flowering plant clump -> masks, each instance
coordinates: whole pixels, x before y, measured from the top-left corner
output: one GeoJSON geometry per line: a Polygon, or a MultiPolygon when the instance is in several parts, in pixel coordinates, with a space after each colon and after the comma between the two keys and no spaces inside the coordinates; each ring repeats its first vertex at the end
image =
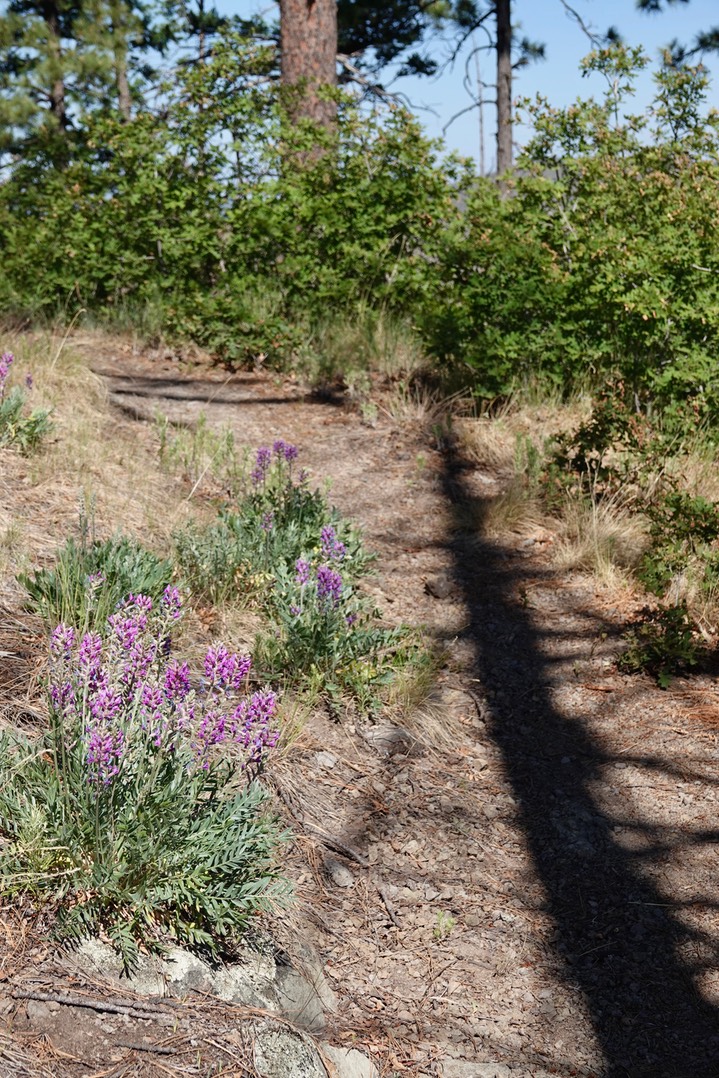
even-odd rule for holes
{"type": "Polygon", "coordinates": [[[378,624],[379,613],[357,591],[351,560],[333,525],[324,525],[309,552],[298,557],[291,569],[281,564],[276,569],[271,612],[277,628],[260,639],[259,660],[271,677],[282,677],[287,683],[309,681],[336,702],[349,695],[364,710],[371,711],[380,704],[380,689],[391,677],[398,650],[406,636],[405,629],[385,629],[378,624]]]}
{"type": "Polygon", "coordinates": [[[75,937],[104,928],[119,948],[127,967],[133,966],[139,943],[157,945],[164,935],[214,951],[236,939],[250,917],[278,894],[277,829],[261,811],[264,795],[256,779],[279,736],[276,694],[269,690],[247,691],[251,660],[218,644],[207,649],[199,678],[193,678],[187,663],[172,657],[172,632],[183,611],[179,589],[168,586],[157,605],[146,595],[129,595],[108,621],[105,638],[92,630],[81,635],[63,623],[52,632],[50,647],[50,724],[41,748],[5,734],[0,739],[0,831],[9,840],[0,853],[0,883],[4,891],[50,891],[58,903],[60,932],[75,937]]]}
{"type": "MultiPolygon", "coordinates": [[[[28,453],[35,449],[52,428],[49,419],[50,411],[45,409],[34,409],[30,415],[25,415],[26,393],[17,385],[7,393],[7,380],[15,358],[12,352],[2,352],[0,356],[0,446],[16,445],[22,453],[28,453]]],[[[28,373],[24,382],[28,391],[32,386],[32,377],[28,373]]]]}
{"type": "Polygon", "coordinates": [[[280,565],[289,571],[299,556],[309,549],[328,564],[342,561],[344,572],[357,577],[367,572],[372,559],[363,548],[358,532],[341,519],[328,503],[325,492],[310,489],[307,473],[302,470],[296,473],[297,447],[281,438],[271,445],[262,446],[256,451],[248,488],[235,508],[223,511],[215,523],[204,529],[189,527],[175,535],[178,562],[182,572],[195,592],[215,601],[231,598],[253,601],[271,610],[273,603],[274,579],[280,565]]]}

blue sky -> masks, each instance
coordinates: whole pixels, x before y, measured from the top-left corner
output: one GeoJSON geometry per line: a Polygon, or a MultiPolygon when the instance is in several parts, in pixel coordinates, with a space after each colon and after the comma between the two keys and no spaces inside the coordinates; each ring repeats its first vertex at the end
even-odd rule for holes
{"type": "MultiPolygon", "coordinates": [[[[579,96],[585,97],[602,92],[603,79],[581,78],[579,62],[592,46],[575,21],[568,16],[560,0],[513,0],[513,21],[520,35],[546,44],[546,58],[517,73],[514,89],[515,98],[541,93],[557,106],[567,104],[579,96]]],[[[660,15],[648,15],[637,12],[632,0],[572,0],[572,6],[593,29],[602,33],[611,25],[615,26],[628,44],[641,45],[654,60],[661,48],[674,38],[690,43],[696,33],[719,24],[719,3],[715,0],[696,0],[670,7],[660,15]]],[[[461,59],[438,78],[406,78],[395,81],[391,88],[406,94],[429,134],[438,137],[452,116],[468,105],[470,100],[464,87],[465,59],[461,59]]],[[[473,110],[455,120],[446,131],[447,147],[477,160],[479,156],[479,123],[477,110],[473,110]]],[[[216,0],[218,10],[243,15],[260,12],[272,13],[276,9],[270,0],[216,0]]],[[[495,128],[493,108],[485,108],[485,166],[489,171],[493,168],[495,128]]],[[[652,98],[652,76],[647,70],[640,79],[636,100],[637,112],[652,98]]],[[[716,80],[710,88],[709,103],[719,108],[719,55],[708,58],[708,67],[716,72],[716,80]]],[[[481,64],[483,81],[493,82],[493,59],[490,53],[482,53],[481,64]]],[[[447,45],[437,41],[432,50],[437,60],[447,53],[447,45]]],[[[514,134],[519,143],[526,139],[527,131],[517,127],[514,134]]],[[[469,71],[474,76],[473,60],[469,71]]]]}

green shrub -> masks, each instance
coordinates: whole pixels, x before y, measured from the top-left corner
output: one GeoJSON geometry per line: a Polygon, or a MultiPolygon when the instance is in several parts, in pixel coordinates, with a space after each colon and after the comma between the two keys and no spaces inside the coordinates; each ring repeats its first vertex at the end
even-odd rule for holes
{"type": "Polygon", "coordinates": [[[54,567],[35,571],[31,575],[21,574],[18,579],[28,593],[28,608],[37,613],[50,625],[65,622],[81,629],[103,629],[109,616],[123,597],[131,593],[141,593],[158,600],[172,579],[173,567],[171,561],[160,559],[132,537],[117,535],[105,541],[90,540],[83,525],[80,542],[70,537],[57,554],[54,567]]]}
{"type": "Polygon", "coordinates": [[[641,580],[651,591],[660,596],[665,594],[673,578],[693,564],[705,591],[715,586],[719,556],[717,541],[719,537],[719,505],[700,496],[695,496],[686,491],[672,490],[648,506],[646,512],[651,522],[651,546],[643,559],[639,574],[641,580]]]}
{"type": "Polygon", "coordinates": [[[90,631],[81,638],[69,627],[61,624],[51,635],[50,726],[36,743],[6,731],[0,737],[0,889],[3,895],[26,894],[58,907],[58,935],[73,939],[104,930],[121,953],[126,970],[134,967],[140,945],[160,949],[170,940],[214,953],[231,948],[254,916],[282,893],[276,854],[279,832],[264,811],[265,795],[254,777],[277,739],[275,694],[265,690],[242,699],[250,661],[217,645],[205,655],[202,682],[193,689],[188,667],[171,658],[168,641],[181,608],[177,589],[168,589],[158,607],[145,595],[127,600],[109,620],[104,638],[90,631]]]}
{"type": "Polygon", "coordinates": [[[621,669],[630,673],[645,671],[654,675],[662,688],[668,687],[674,675],[686,672],[698,665],[701,649],[697,641],[697,627],[690,618],[685,603],[652,611],[647,611],[641,620],[624,634],[628,645],[617,663],[621,669]]]}

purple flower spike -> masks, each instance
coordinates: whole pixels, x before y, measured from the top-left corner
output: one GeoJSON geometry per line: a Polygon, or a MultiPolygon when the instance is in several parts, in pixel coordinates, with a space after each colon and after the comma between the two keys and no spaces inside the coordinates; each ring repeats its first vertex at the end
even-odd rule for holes
{"type": "Polygon", "coordinates": [[[0,396],[4,393],[5,383],[11,366],[14,361],[14,353],[6,352],[0,355],[0,396]]]}
{"type": "Polygon", "coordinates": [[[310,573],[310,564],[306,559],[298,558],[295,564],[296,577],[295,575],[296,583],[302,586],[306,585],[309,581],[310,573]]]}
{"type": "Polygon", "coordinates": [[[54,657],[69,656],[75,644],[76,637],[75,630],[70,626],[61,623],[52,631],[50,645],[51,653],[54,657]]]}
{"type": "Polygon", "coordinates": [[[88,777],[90,781],[107,786],[119,772],[119,767],[124,747],[124,736],[121,730],[104,729],[98,724],[89,731],[87,750],[88,777]]]}
{"type": "Polygon", "coordinates": [[[317,594],[319,605],[325,610],[337,608],[341,600],[342,586],[342,579],[340,574],[327,565],[322,565],[317,570],[317,594]]]}
{"type": "Polygon", "coordinates": [[[189,668],[187,662],[180,664],[175,660],[169,664],[164,676],[164,689],[166,698],[170,702],[180,702],[186,698],[189,694],[191,685],[190,680],[189,668]]]}
{"type": "Polygon", "coordinates": [[[298,455],[297,447],[284,441],[284,439],[278,439],[273,444],[273,454],[279,459],[283,459],[289,463],[297,459],[298,455]]]}
{"type": "Polygon", "coordinates": [[[269,534],[272,530],[274,523],[274,513],[271,511],[269,511],[264,514],[261,524],[261,527],[264,532],[269,534]]]}
{"type": "Polygon", "coordinates": [[[251,480],[255,486],[259,486],[263,484],[270,466],[272,458],[272,452],[269,447],[263,446],[258,448],[256,455],[255,465],[251,473],[251,480]]]}
{"type": "Polygon", "coordinates": [[[328,524],[321,530],[321,542],[322,554],[325,559],[329,561],[334,560],[341,560],[345,557],[346,551],[345,544],[338,540],[334,526],[328,524]]]}
{"type": "Polygon", "coordinates": [[[27,371],[25,378],[25,385],[28,390],[32,390],[33,386],[33,377],[31,373],[27,371]]]}
{"type": "Polygon", "coordinates": [[[162,606],[173,620],[177,620],[181,617],[182,611],[182,595],[177,587],[169,585],[165,588],[161,602],[162,606]]]}

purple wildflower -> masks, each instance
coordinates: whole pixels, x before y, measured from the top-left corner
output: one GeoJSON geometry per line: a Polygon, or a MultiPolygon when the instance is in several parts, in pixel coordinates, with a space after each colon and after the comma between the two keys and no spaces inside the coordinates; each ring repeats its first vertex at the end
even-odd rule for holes
{"type": "Polygon", "coordinates": [[[98,633],[88,632],[82,638],[78,651],[78,665],[81,679],[93,693],[102,687],[107,687],[109,681],[107,672],[102,667],[102,639],[98,633]]]}
{"type": "Polygon", "coordinates": [[[105,729],[100,725],[96,725],[89,730],[86,756],[87,760],[89,781],[100,783],[107,786],[119,772],[119,767],[124,747],[124,735],[120,729],[105,729]]]}
{"type": "Polygon", "coordinates": [[[32,390],[33,386],[33,377],[31,373],[27,371],[25,378],[25,385],[28,390],[32,390]]]}
{"type": "Polygon", "coordinates": [[[257,449],[256,456],[255,465],[251,473],[251,478],[254,485],[259,486],[264,483],[268,471],[271,463],[272,453],[269,447],[262,446],[257,449]]]}
{"type": "Polygon", "coordinates": [[[357,620],[357,613],[351,613],[346,616],[345,620],[348,627],[350,628],[354,625],[357,620]]]}
{"type": "Polygon", "coordinates": [[[6,352],[0,355],[0,399],[4,393],[6,380],[11,366],[14,360],[14,353],[6,352]]]}
{"type": "Polygon", "coordinates": [[[125,607],[133,607],[145,614],[149,614],[153,608],[153,602],[150,596],[139,594],[136,595],[131,593],[127,596],[122,605],[125,607]]]}
{"type": "Polygon", "coordinates": [[[289,609],[290,615],[293,617],[298,617],[302,612],[302,608],[296,605],[291,605],[289,609]]]}
{"type": "Polygon", "coordinates": [[[164,681],[164,688],[166,699],[170,702],[180,702],[186,698],[190,691],[190,681],[189,668],[187,662],[180,664],[174,659],[168,666],[165,672],[164,681]]]}
{"type": "Polygon", "coordinates": [[[109,687],[102,687],[93,698],[89,708],[96,723],[101,723],[108,724],[117,718],[121,711],[123,704],[122,697],[119,692],[109,687]]]}
{"type": "Polygon", "coordinates": [[[270,722],[275,717],[277,706],[277,695],[270,690],[255,692],[249,701],[243,701],[236,710],[233,716],[234,737],[236,742],[251,752],[248,763],[260,764],[266,749],[274,748],[279,740],[279,729],[270,729],[270,722]]]}
{"type": "Polygon", "coordinates": [[[338,607],[341,599],[342,585],[342,576],[328,565],[320,565],[317,570],[317,594],[319,605],[325,610],[338,607]]]}
{"type": "Polygon", "coordinates": [[[289,463],[297,459],[298,455],[298,451],[297,447],[284,441],[284,439],[277,439],[273,444],[273,453],[278,459],[283,459],[289,463]]]}
{"type": "Polygon", "coordinates": [[[329,524],[322,528],[321,535],[321,542],[322,554],[325,559],[329,561],[334,560],[341,560],[345,557],[346,551],[345,544],[338,539],[335,528],[329,524]]]}
{"type": "Polygon", "coordinates": [[[182,611],[182,597],[179,589],[175,586],[168,585],[164,590],[161,602],[163,608],[173,620],[177,620],[181,617],[182,611]]]}
{"type": "Polygon", "coordinates": [[[271,511],[269,511],[264,514],[261,524],[261,527],[264,532],[269,534],[272,530],[274,523],[274,513],[271,511]]]}
{"type": "Polygon", "coordinates": [[[310,572],[310,564],[306,559],[298,558],[295,564],[295,571],[296,573],[295,580],[298,585],[303,586],[309,582],[310,572]]]}
{"type": "Polygon", "coordinates": [[[204,665],[205,674],[211,685],[221,688],[238,688],[249,672],[251,665],[251,658],[230,653],[224,645],[210,646],[205,656],[204,665]]]}
{"type": "Polygon", "coordinates": [[[122,669],[122,680],[127,686],[144,679],[157,656],[158,648],[158,640],[152,640],[148,642],[139,637],[130,649],[122,669]]]}
{"type": "Polygon", "coordinates": [[[50,643],[51,653],[54,657],[68,656],[75,644],[76,638],[75,630],[71,626],[61,623],[52,631],[50,643]]]}
{"type": "Polygon", "coordinates": [[[124,617],[119,613],[111,615],[108,619],[108,624],[123,650],[130,651],[135,647],[139,636],[147,629],[147,616],[143,613],[129,617],[124,617]]]}
{"type": "Polygon", "coordinates": [[[60,716],[67,718],[73,716],[76,712],[76,704],[73,686],[70,681],[65,681],[60,683],[51,683],[49,691],[50,699],[52,703],[54,711],[60,716]]]}
{"type": "Polygon", "coordinates": [[[86,583],[91,590],[95,590],[101,586],[102,584],[106,582],[106,577],[101,571],[93,574],[88,575],[86,579],[86,583]]]}

